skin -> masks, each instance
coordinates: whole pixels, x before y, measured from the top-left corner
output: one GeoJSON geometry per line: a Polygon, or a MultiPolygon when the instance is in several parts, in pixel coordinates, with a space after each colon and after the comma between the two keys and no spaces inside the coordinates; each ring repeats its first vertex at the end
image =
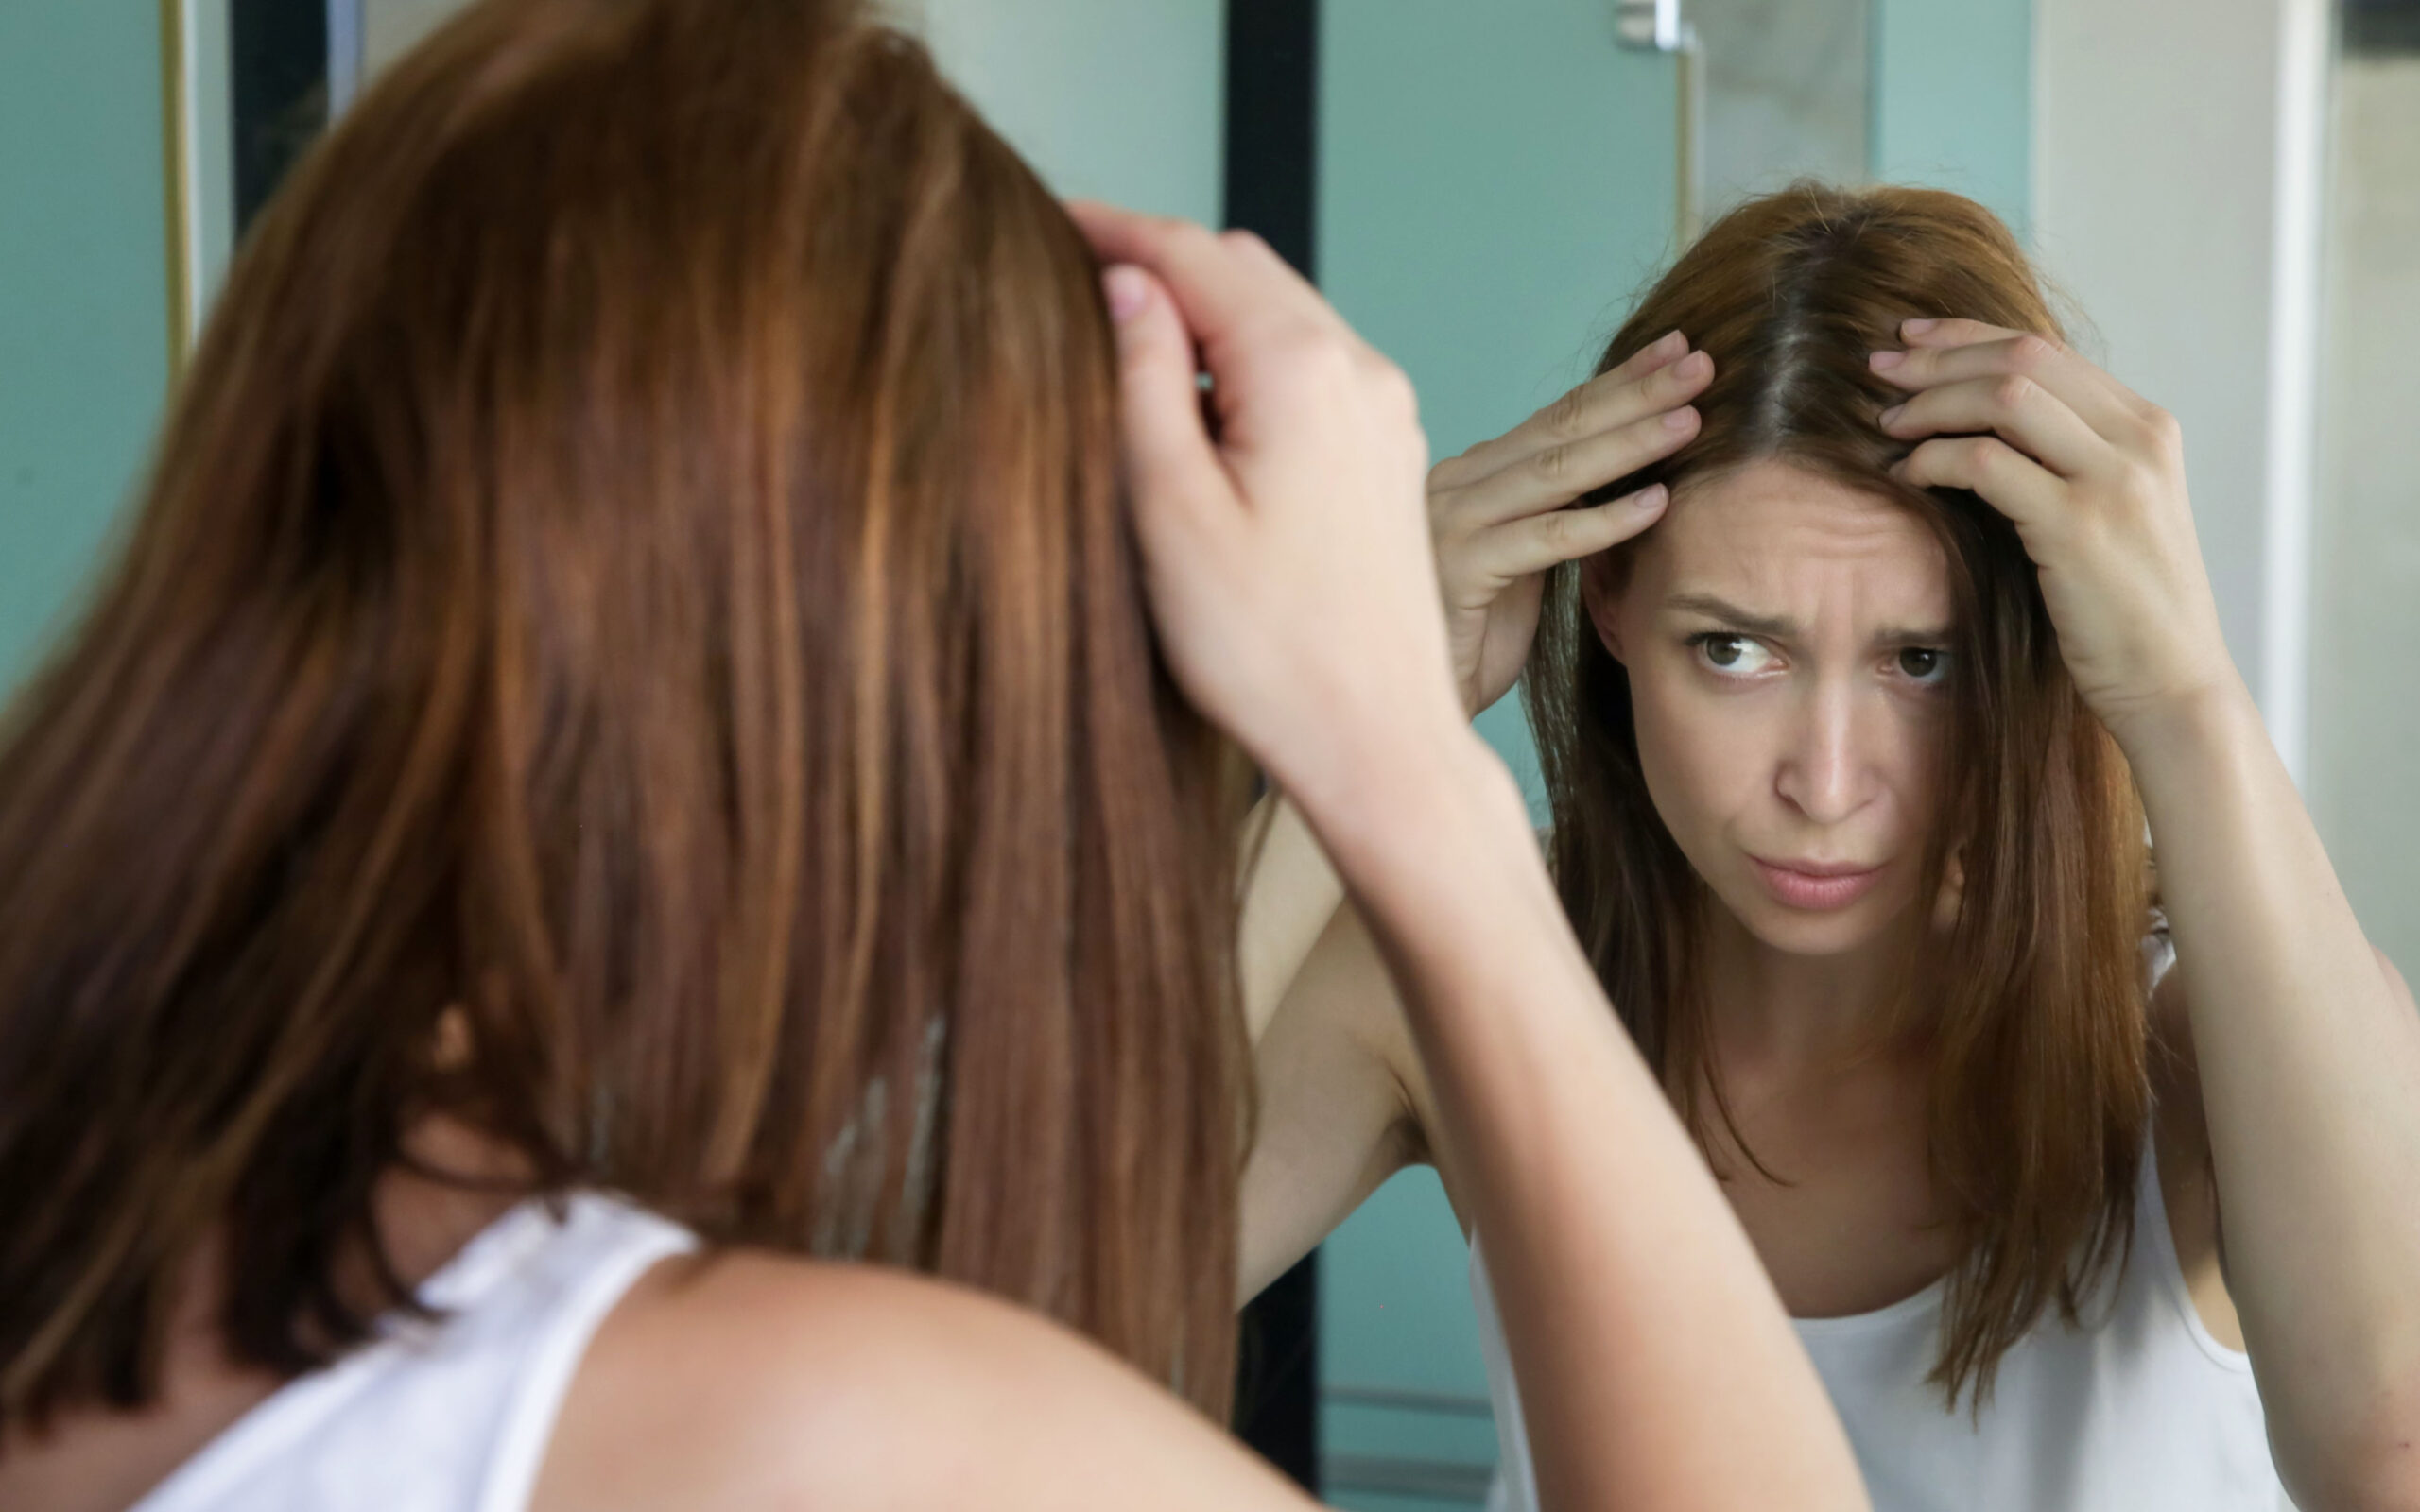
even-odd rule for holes
{"type": "MultiPolygon", "coordinates": [[[[1913,445],[1902,480],[1972,489],[2019,525],[2077,686],[2123,748],[2142,788],[2180,961],[2153,1000],[2156,1160],[2189,1291],[2214,1334],[2251,1354],[2280,1472],[2304,1508],[2420,1507],[2420,1015],[2398,973],[2367,944],[2225,648],[2197,545],[2174,421],[2054,341],[1972,323],[1911,321],[1873,367],[1911,396],[1877,421],[1913,445]]],[[[1926,536],[1881,503],[1785,465],[1767,462],[1698,484],[1635,548],[1627,580],[1599,558],[1582,579],[1597,632],[1631,674],[1644,766],[1657,810],[1720,904],[1709,957],[1713,1055],[1752,1148],[1789,1153],[1781,1186],[1722,1146],[1709,1153],[1784,1301],[1802,1317],[1863,1313],[1911,1294],[1949,1266],[1922,1151],[1923,1036],[1891,1034],[1880,984],[1944,901],[1916,896],[1912,861],[1937,819],[1927,771],[1941,728],[1939,693],[1910,675],[1946,620],[1945,563],[1926,536]],[[1758,858],[1878,865],[1877,882],[1851,907],[1821,914],[1789,907],[1759,873],[1758,858]]],[[[1434,1160],[1467,1230],[1484,1180],[1444,1131],[1360,920],[1323,885],[1317,853],[1281,798],[1264,806],[1244,919],[1263,1099],[1259,1139],[1246,1178],[1244,1289],[1265,1285],[1402,1164],[1434,1160]]],[[[1474,713],[1504,693],[1536,621],[1534,595],[1506,592],[1521,573],[1585,558],[1651,524],[1657,507],[1608,505],[1545,528],[1547,510],[1659,455],[1647,438],[1703,385],[1678,379],[1676,335],[1431,475],[1432,514],[1459,680],[1474,713]]]]}
{"type": "MultiPolygon", "coordinates": [[[[1537,1386],[1541,1488],[1558,1508],[1850,1508],[1867,1506],[1847,1443],[1747,1241],[1611,1013],[1560,914],[1510,774],[1468,730],[1452,680],[1421,492],[1426,455],[1409,384],[1257,239],[1080,205],[1076,215],[1109,269],[1104,289],[1117,327],[1126,468],[1153,618],[1185,693],[1285,784],[1402,988],[1398,1023],[1434,1063],[1435,1125],[1478,1176],[1474,1217],[1518,1242],[1501,1282],[1515,1368],[1537,1386]],[[1204,427],[1197,361],[1212,379],[1218,436],[1204,427]],[[1392,821],[1409,808],[1430,817],[1420,836],[1392,821]],[[1333,564],[1363,564],[1341,588],[1333,564]]],[[[998,1300],[899,1273],[747,1252],[656,1266],[609,1316],[578,1367],[531,1503],[541,1512],[653,1507],[1290,1508],[1308,1503],[1223,1433],[1086,1341],[998,1300]]],[[[220,1298],[205,1268],[190,1280],[164,1364],[165,1400],[147,1415],[78,1412],[0,1452],[0,1504],[49,1512],[121,1507],[276,1386],[230,1365],[209,1324],[220,1298]]],[[[503,1201],[394,1172],[383,1180],[380,1220],[406,1280],[424,1277],[499,1212],[503,1201]]],[[[466,1130],[422,1129],[454,1169],[510,1175],[510,1158],[466,1130]]]]}
{"type": "Polygon", "coordinates": [[[1820,959],[1838,973],[1864,975],[1908,945],[1924,845],[1936,826],[1931,765],[1946,728],[1951,614],[1946,557],[1920,524],[1902,511],[1783,463],[1761,462],[1697,490],[1634,555],[1627,582],[1616,584],[1608,569],[1592,574],[1587,599],[1600,637],[1631,674],[1644,773],[1658,812],[1768,972],[1820,959]],[[1844,909],[1790,907],[1763,879],[1758,861],[1876,867],[1880,878],[1844,909]]]}

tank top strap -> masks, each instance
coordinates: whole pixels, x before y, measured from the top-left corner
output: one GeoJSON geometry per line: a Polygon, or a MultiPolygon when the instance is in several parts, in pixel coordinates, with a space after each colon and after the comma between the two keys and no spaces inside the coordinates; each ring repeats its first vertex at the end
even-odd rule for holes
{"type": "Polygon", "coordinates": [[[477,1512],[526,1512],[570,1384],[598,1328],[638,1280],[662,1261],[695,1250],[698,1242],[690,1231],[617,1199],[587,1194],[573,1199],[578,1211],[567,1216],[563,1235],[573,1237],[573,1224],[585,1218],[587,1228],[577,1236],[579,1263],[562,1268],[555,1303],[528,1337],[525,1362],[502,1423],[476,1503],[477,1512]]]}
{"type": "Polygon", "coordinates": [[[430,1316],[398,1314],[384,1321],[375,1339],[334,1364],[288,1383],[203,1448],[137,1503],[136,1512],[524,1512],[564,1400],[595,1332],[633,1284],[658,1263],[698,1247],[689,1230],[611,1195],[579,1193],[521,1204],[490,1224],[418,1290],[430,1316]]]}

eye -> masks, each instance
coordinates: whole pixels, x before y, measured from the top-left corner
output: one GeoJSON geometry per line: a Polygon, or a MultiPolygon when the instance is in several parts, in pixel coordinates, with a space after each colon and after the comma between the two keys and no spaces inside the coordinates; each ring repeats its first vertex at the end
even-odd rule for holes
{"type": "Polygon", "coordinates": [[[1744,677],[1766,670],[1774,661],[1772,654],[1763,644],[1749,636],[1723,632],[1704,632],[1689,638],[1689,644],[1694,648],[1701,662],[1718,673],[1733,677],[1744,677]]]}
{"type": "Polygon", "coordinates": [[[1947,653],[1936,648],[1910,646],[1896,652],[1895,662],[1898,672],[1913,680],[1927,683],[1941,681],[1945,675],[1948,662],[1947,653]]]}

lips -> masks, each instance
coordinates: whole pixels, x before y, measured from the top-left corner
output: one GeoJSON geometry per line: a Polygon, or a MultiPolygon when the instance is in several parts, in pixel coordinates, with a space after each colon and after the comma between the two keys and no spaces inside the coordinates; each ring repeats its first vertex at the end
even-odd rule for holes
{"type": "Polygon", "coordinates": [[[1761,880],[1774,899],[1787,907],[1807,911],[1829,911],[1844,908],[1865,894],[1879,879],[1884,868],[1847,863],[1792,860],[1777,862],[1752,857],[1761,880]]]}

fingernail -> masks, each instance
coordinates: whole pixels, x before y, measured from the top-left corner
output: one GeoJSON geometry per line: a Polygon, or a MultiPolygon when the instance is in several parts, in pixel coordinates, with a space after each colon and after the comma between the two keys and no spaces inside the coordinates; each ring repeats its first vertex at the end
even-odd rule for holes
{"type": "Polygon", "coordinates": [[[1905,360],[1906,352],[1896,350],[1882,350],[1872,352],[1870,356],[1870,366],[1876,371],[1886,371],[1900,366],[1905,360]]]}
{"type": "Polygon", "coordinates": [[[1692,353],[1678,364],[1674,369],[1677,376],[1689,381],[1694,381],[1709,375],[1712,369],[1712,359],[1705,352],[1700,351],[1692,353]]]}
{"type": "Polygon", "coordinates": [[[1937,323],[1935,319],[1927,318],[1917,318],[1906,320],[1901,327],[1904,333],[1910,335],[1919,335],[1931,331],[1937,323]]]}
{"type": "Polygon", "coordinates": [[[1893,406],[1883,411],[1878,418],[1878,424],[1887,429],[1905,412],[1906,404],[1893,406]]]}
{"type": "Polygon", "coordinates": [[[1663,418],[1663,423],[1668,430],[1678,432],[1689,430],[1697,423],[1698,416],[1693,407],[1684,406],[1666,413],[1663,418]]]}
{"type": "Polygon", "coordinates": [[[1659,354],[1674,353],[1685,350],[1686,340],[1683,333],[1675,329],[1659,338],[1654,344],[1653,350],[1659,354]]]}
{"type": "Polygon", "coordinates": [[[1634,495],[1634,507],[1643,511],[1660,508],[1668,500],[1668,490],[1665,484],[1656,482],[1634,495]]]}
{"type": "Polygon", "coordinates": [[[1134,266],[1120,265],[1106,269],[1102,277],[1104,295],[1113,320],[1123,322],[1142,308],[1149,297],[1148,284],[1144,274],[1134,266]]]}

